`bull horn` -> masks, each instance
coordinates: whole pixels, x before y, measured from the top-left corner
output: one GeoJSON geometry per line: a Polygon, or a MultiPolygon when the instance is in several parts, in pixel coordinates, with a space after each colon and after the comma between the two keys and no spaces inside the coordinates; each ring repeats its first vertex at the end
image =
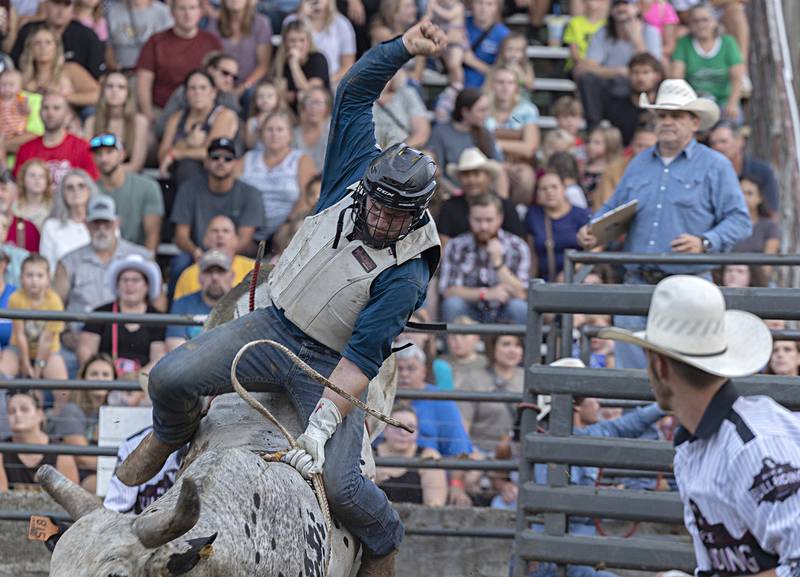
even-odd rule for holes
{"type": "Polygon", "coordinates": [[[74,520],[78,519],[103,506],[100,500],[84,489],[67,478],[50,465],[43,465],[37,471],[35,479],[57,503],[67,511],[74,520]]]}
{"type": "Polygon", "coordinates": [[[133,530],[139,540],[146,548],[153,549],[182,536],[194,527],[199,518],[201,505],[196,483],[190,479],[184,479],[182,483],[179,496],[174,509],[170,510],[163,510],[155,509],[150,512],[145,512],[134,521],[133,530]]]}

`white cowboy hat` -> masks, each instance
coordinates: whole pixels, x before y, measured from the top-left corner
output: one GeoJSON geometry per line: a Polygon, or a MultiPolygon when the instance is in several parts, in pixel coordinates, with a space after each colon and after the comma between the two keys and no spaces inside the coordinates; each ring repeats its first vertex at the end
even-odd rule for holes
{"type": "Polygon", "coordinates": [[[761,319],[748,312],[736,310],[726,310],[724,298],[719,288],[710,282],[696,276],[676,275],[662,280],[656,287],[653,294],[645,331],[635,333],[615,327],[600,330],[598,337],[621,341],[640,346],[697,368],[709,374],[731,378],[746,376],[756,373],[766,365],[772,353],[772,338],[769,329],[761,319]]]}
{"type": "Polygon", "coordinates": [[[151,301],[156,299],[159,295],[161,291],[161,275],[159,267],[155,262],[146,259],[142,256],[137,254],[131,254],[125,257],[113,260],[110,264],[106,272],[105,280],[107,286],[112,293],[117,294],[117,283],[119,275],[124,271],[129,270],[134,270],[138,271],[144,275],[148,282],[148,297],[151,301]]]}
{"type": "Polygon", "coordinates": [[[458,163],[448,163],[446,169],[447,174],[452,178],[458,179],[461,172],[476,170],[487,170],[495,179],[499,174],[502,166],[497,162],[486,157],[480,149],[472,147],[463,150],[459,157],[458,163]]]}
{"type": "MultiPolygon", "coordinates": [[[[552,408],[550,395],[538,395],[537,398],[536,404],[539,409],[537,416],[537,420],[540,421],[544,420],[549,414],[552,408]]],[[[579,359],[571,357],[566,357],[557,360],[549,364],[548,366],[557,367],[585,368],[585,364],[579,359]]]]}
{"type": "Polygon", "coordinates": [[[673,111],[685,111],[693,114],[701,120],[699,130],[703,132],[708,130],[716,124],[720,117],[720,111],[718,105],[710,99],[699,97],[689,84],[684,79],[667,79],[662,82],[658,90],[655,104],[650,104],[646,93],[641,93],[639,105],[642,109],[673,111]]]}

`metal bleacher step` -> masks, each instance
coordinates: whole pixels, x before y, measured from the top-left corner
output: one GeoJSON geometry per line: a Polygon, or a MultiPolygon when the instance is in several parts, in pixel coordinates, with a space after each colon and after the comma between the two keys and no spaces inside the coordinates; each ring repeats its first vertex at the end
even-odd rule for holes
{"type": "MultiPolygon", "coordinates": [[[[576,88],[575,84],[572,80],[555,78],[536,78],[534,91],[559,92],[574,92],[576,88]]],[[[442,74],[430,69],[426,69],[423,73],[422,84],[430,86],[446,86],[448,82],[446,75],[442,74]]]]}

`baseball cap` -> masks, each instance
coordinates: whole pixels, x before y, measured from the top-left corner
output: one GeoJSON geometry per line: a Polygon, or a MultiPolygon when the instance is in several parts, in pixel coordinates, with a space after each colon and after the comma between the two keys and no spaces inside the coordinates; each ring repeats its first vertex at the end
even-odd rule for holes
{"type": "Polygon", "coordinates": [[[231,139],[223,137],[214,139],[210,142],[207,148],[207,152],[210,154],[217,150],[224,150],[229,152],[237,158],[239,157],[239,152],[238,147],[235,141],[231,139]]]}
{"type": "Polygon", "coordinates": [[[11,171],[7,169],[6,170],[0,171],[0,183],[9,183],[14,182],[14,179],[11,171]]]}
{"type": "Polygon", "coordinates": [[[102,148],[112,148],[121,149],[122,145],[114,134],[110,133],[100,133],[91,139],[89,143],[91,151],[95,151],[102,148]]]}
{"type": "Polygon", "coordinates": [[[199,262],[199,267],[202,272],[204,272],[211,268],[216,267],[226,271],[231,271],[232,261],[230,256],[223,252],[218,250],[209,250],[203,254],[199,262]]]}
{"type": "Polygon", "coordinates": [[[90,222],[99,220],[112,221],[116,220],[117,217],[114,199],[109,196],[100,194],[91,198],[88,204],[87,213],[87,221],[90,222]]]}

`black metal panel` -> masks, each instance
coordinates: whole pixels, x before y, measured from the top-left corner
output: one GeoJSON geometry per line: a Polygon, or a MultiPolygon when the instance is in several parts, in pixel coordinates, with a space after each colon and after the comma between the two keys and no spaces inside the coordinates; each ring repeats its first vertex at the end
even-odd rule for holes
{"type": "Polygon", "coordinates": [[[527,482],[520,494],[523,508],[529,513],[545,513],[554,512],[572,515],[592,516],[639,521],[647,521],[679,524],[683,522],[683,506],[677,493],[659,492],[619,489],[610,489],[580,486],[571,486],[560,488],[554,488],[527,482]]]}
{"type": "Polygon", "coordinates": [[[641,570],[653,570],[678,569],[692,574],[696,565],[694,553],[691,545],[654,536],[654,539],[636,538],[625,539],[617,538],[582,537],[573,535],[557,536],[550,536],[528,530],[517,536],[515,543],[515,552],[526,560],[547,561],[579,565],[595,565],[602,561],[607,567],[641,570]]]}

